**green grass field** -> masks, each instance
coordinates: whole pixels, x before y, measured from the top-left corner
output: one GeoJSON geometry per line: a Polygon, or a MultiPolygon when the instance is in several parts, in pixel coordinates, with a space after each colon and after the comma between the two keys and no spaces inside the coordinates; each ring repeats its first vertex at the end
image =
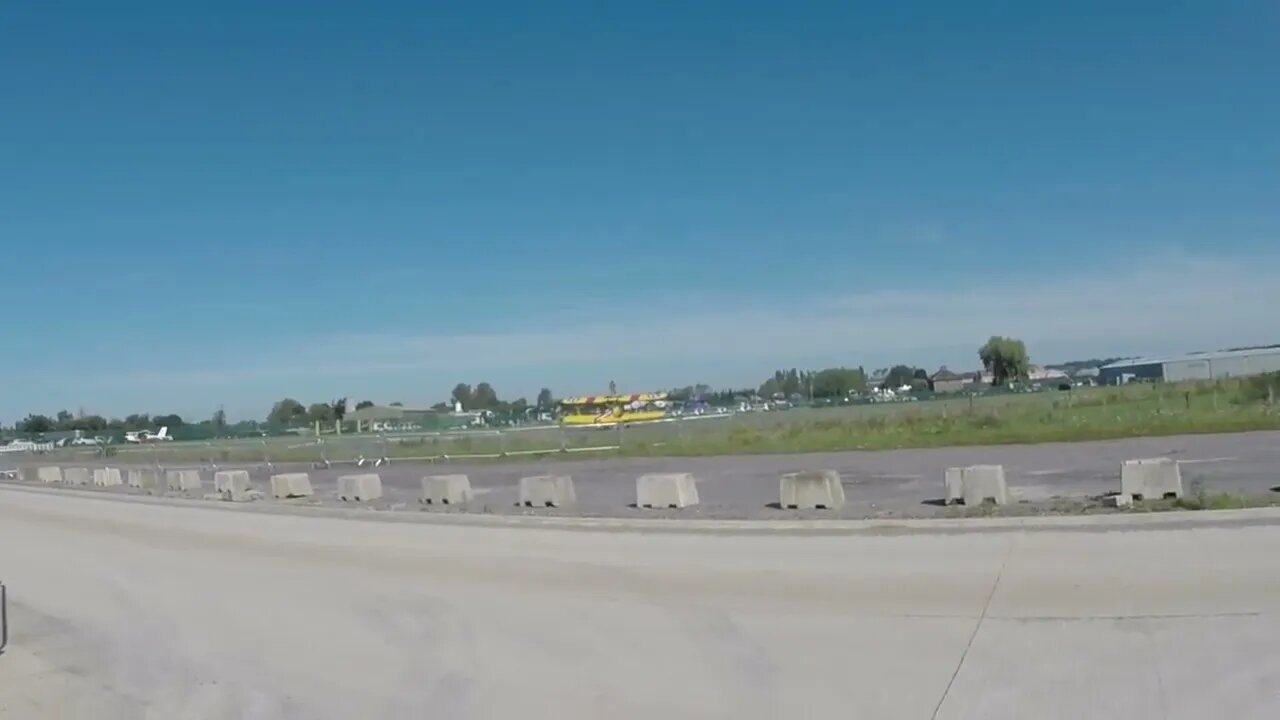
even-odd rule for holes
{"type": "Polygon", "coordinates": [[[1280,414],[1267,398],[1256,398],[1241,381],[1196,385],[1133,385],[1115,388],[1094,388],[941,400],[926,402],[852,406],[742,415],[723,425],[688,426],[683,434],[655,448],[640,437],[650,429],[635,428],[626,450],[631,453],[649,448],[662,454],[706,454],[828,451],[857,449],[874,450],[905,448],[1095,440],[1145,436],[1280,429],[1280,414]]]}
{"type": "MultiPolygon", "coordinates": [[[[414,459],[478,457],[496,459],[544,454],[556,457],[593,452],[627,455],[700,455],[863,450],[1095,440],[1145,436],[1280,429],[1280,410],[1274,401],[1280,378],[1274,377],[1184,385],[1162,384],[1021,393],[912,402],[796,409],[609,429],[562,429],[558,427],[387,437],[367,435],[325,436],[321,444],[308,436],[114,447],[108,451],[122,462],[194,463],[271,462],[348,462],[357,457],[414,459]]],[[[59,450],[54,456],[92,458],[95,450],[59,450]]]]}

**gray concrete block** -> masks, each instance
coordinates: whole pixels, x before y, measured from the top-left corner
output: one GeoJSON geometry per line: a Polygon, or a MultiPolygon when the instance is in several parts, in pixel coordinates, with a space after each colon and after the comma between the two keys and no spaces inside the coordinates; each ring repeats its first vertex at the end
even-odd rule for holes
{"type": "Polygon", "coordinates": [[[449,474],[423,477],[421,483],[420,503],[428,504],[458,505],[467,503],[473,499],[473,493],[468,475],[463,474],[449,474]]]}
{"type": "Polygon", "coordinates": [[[1132,496],[1136,499],[1160,499],[1166,497],[1183,497],[1183,491],[1179,464],[1171,458],[1132,459],[1123,463],[1121,470],[1121,492],[1132,496]]]}
{"type": "Polygon", "coordinates": [[[184,470],[170,470],[166,471],[166,485],[168,490],[173,491],[196,491],[200,490],[202,486],[202,482],[199,470],[191,469],[184,470]]]}
{"type": "Polygon", "coordinates": [[[106,487],[119,486],[123,484],[121,473],[118,468],[98,468],[93,470],[93,483],[95,486],[106,487]]]}
{"type": "Polygon", "coordinates": [[[944,478],[945,492],[946,492],[945,499],[946,504],[954,504],[963,501],[963,468],[949,468],[945,470],[944,478]]]}
{"type": "Polygon", "coordinates": [[[63,473],[64,480],[67,484],[75,486],[86,486],[90,484],[91,480],[91,474],[89,469],[82,467],[66,468],[63,473]]]}
{"type": "Polygon", "coordinates": [[[215,471],[214,478],[214,490],[223,500],[241,502],[249,499],[249,495],[252,489],[249,473],[244,470],[215,471]]]}
{"type": "Polygon", "coordinates": [[[1009,505],[1010,499],[1002,465],[976,465],[967,467],[950,469],[950,471],[959,471],[962,490],[962,498],[966,506],[979,506],[990,500],[997,505],[1009,505]]]}
{"type": "Polygon", "coordinates": [[[783,474],[780,479],[780,504],[782,508],[797,509],[839,509],[844,505],[845,496],[839,473],[833,470],[820,470],[783,474]]]}
{"type": "Polygon", "coordinates": [[[60,483],[64,482],[64,476],[61,468],[56,466],[42,466],[37,469],[36,477],[39,481],[45,483],[60,483]]]}
{"type": "Polygon", "coordinates": [[[700,503],[695,477],[687,473],[659,473],[642,475],[636,480],[637,508],[682,508],[700,503]]]}
{"type": "Polygon", "coordinates": [[[379,474],[367,474],[346,475],[338,477],[338,499],[364,502],[382,498],[382,484],[379,474]]]}
{"type": "Polygon", "coordinates": [[[274,498],[287,498],[308,497],[314,494],[308,473],[285,473],[271,476],[271,491],[274,498]]]}
{"type": "Polygon", "coordinates": [[[130,469],[127,473],[126,478],[128,487],[137,488],[153,491],[158,491],[164,489],[161,482],[160,472],[155,469],[143,468],[145,469],[130,469]]]}
{"type": "Polygon", "coordinates": [[[519,504],[529,507],[569,507],[576,504],[576,496],[573,482],[571,476],[565,475],[545,475],[524,477],[519,480],[519,504]]]}
{"type": "Polygon", "coordinates": [[[1122,508],[1131,507],[1133,503],[1133,496],[1126,493],[1120,493],[1120,494],[1108,496],[1103,499],[1103,505],[1111,507],[1122,508]]]}

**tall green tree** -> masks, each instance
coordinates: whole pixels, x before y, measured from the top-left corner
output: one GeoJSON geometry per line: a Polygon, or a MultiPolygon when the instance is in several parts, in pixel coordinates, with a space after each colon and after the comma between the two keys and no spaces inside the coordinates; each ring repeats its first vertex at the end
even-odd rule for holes
{"type": "Polygon", "coordinates": [[[993,385],[1000,386],[1026,379],[1029,375],[1030,363],[1025,345],[1022,340],[999,336],[992,336],[977,352],[986,370],[992,374],[993,385]]]}
{"type": "Polygon", "coordinates": [[[331,423],[334,419],[334,409],[329,403],[313,403],[308,409],[306,415],[307,420],[312,423],[320,422],[321,423],[331,423]]]}
{"type": "Polygon", "coordinates": [[[54,421],[49,417],[42,415],[29,414],[25,419],[16,423],[15,428],[18,431],[24,433],[41,433],[54,431],[55,426],[54,421]]]}
{"type": "Polygon", "coordinates": [[[452,400],[456,403],[461,403],[464,410],[470,410],[473,402],[473,394],[471,386],[465,383],[458,383],[453,390],[452,395],[452,400]]]}
{"type": "Polygon", "coordinates": [[[300,422],[306,418],[307,410],[300,402],[292,398],[286,398],[275,403],[267,418],[267,424],[288,426],[300,422]]]}
{"type": "Polygon", "coordinates": [[[548,388],[542,388],[539,392],[536,399],[536,404],[539,409],[550,409],[554,404],[552,391],[548,388]]]}
{"type": "Polygon", "coordinates": [[[374,403],[369,400],[363,400],[356,403],[355,410],[360,410],[369,407],[373,407],[374,403]]]}
{"type": "Polygon", "coordinates": [[[847,368],[842,367],[824,369],[811,374],[814,398],[841,398],[846,396],[851,392],[859,392],[865,389],[866,379],[863,371],[859,368],[847,368]]]}
{"type": "Polygon", "coordinates": [[[331,404],[331,408],[334,419],[341,422],[347,412],[347,398],[343,397],[335,400],[331,404]]]}
{"type": "Polygon", "coordinates": [[[888,374],[881,386],[885,388],[895,389],[904,386],[911,386],[914,379],[917,379],[918,373],[923,374],[927,384],[927,372],[907,365],[896,365],[889,369],[888,374]]]}
{"type": "Polygon", "coordinates": [[[494,410],[499,408],[500,402],[496,392],[492,386],[486,382],[480,382],[475,388],[472,394],[472,401],[473,409],[478,410],[494,410]]]}

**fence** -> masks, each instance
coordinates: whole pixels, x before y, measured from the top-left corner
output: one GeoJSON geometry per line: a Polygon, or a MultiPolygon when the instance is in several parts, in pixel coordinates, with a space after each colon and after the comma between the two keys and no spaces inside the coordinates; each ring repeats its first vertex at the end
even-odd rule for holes
{"type": "Polygon", "coordinates": [[[153,464],[159,467],[250,465],[368,466],[400,461],[436,463],[514,457],[532,457],[583,454],[674,455],[749,452],[787,452],[1090,439],[1197,432],[1280,429],[1280,415],[1275,412],[1273,390],[1222,382],[1185,386],[1155,385],[1093,388],[1071,392],[1010,393],[976,397],[963,396],[922,401],[686,416],[656,423],[606,427],[516,426],[505,428],[371,434],[335,434],[160,442],[137,445],[78,446],[16,452],[1,457],[5,466],[26,463],[35,455],[59,462],[104,462],[109,457],[122,464],[153,464]]]}

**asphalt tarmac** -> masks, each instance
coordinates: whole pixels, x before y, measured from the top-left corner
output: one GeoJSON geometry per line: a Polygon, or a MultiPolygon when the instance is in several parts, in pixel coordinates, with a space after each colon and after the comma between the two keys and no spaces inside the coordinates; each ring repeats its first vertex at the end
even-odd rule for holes
{"type": "MultiPolygon", "coordinates": [[[[978,464],[1002,464],[1014,498],[1035,509],[1062,499],[1090,498],[1119,490],[1120,465],[1127,459],[1168,456],[1180,462],[1187,492],[1228,493],[1259,499],[1280,497],[1280,431],[1232,434],[1194,435],[1093,442],[809,454],[663,458],[576,457],[488,462],[393,462],[378,468],[285,466],[234,466],[248,469],[258,487],[266,490],[271,472],[308,471],[318,495],[310,502],[332,504],[338,476],[357,472],[378,472],[387,496],[375,508],[416,507],[421,478],[428,474],[466,473],[477,495],[468,507],[447,510],[492,513],[528,513],[515,505],[520,476],[568,473],[574,480],[578,502],[575,508],[537,511],[542,514],[631,517],[647,515],[735,519],[810,517],[929,517],[953,512],[938,503],[943,495],[943,473],[948,467],[978,464]],[[847,506],[836,512],[786,512],[777,508],[779,474],[802,469],[833,469],[840,472],[846,489],[847,506]],[[701,504],[678,511],[635,510],[635,481],[639,474],[688,471],[698,478],[701,504]]],[[[211,468],[206,468],[205,485],[211,486],[211,468]]]]}

